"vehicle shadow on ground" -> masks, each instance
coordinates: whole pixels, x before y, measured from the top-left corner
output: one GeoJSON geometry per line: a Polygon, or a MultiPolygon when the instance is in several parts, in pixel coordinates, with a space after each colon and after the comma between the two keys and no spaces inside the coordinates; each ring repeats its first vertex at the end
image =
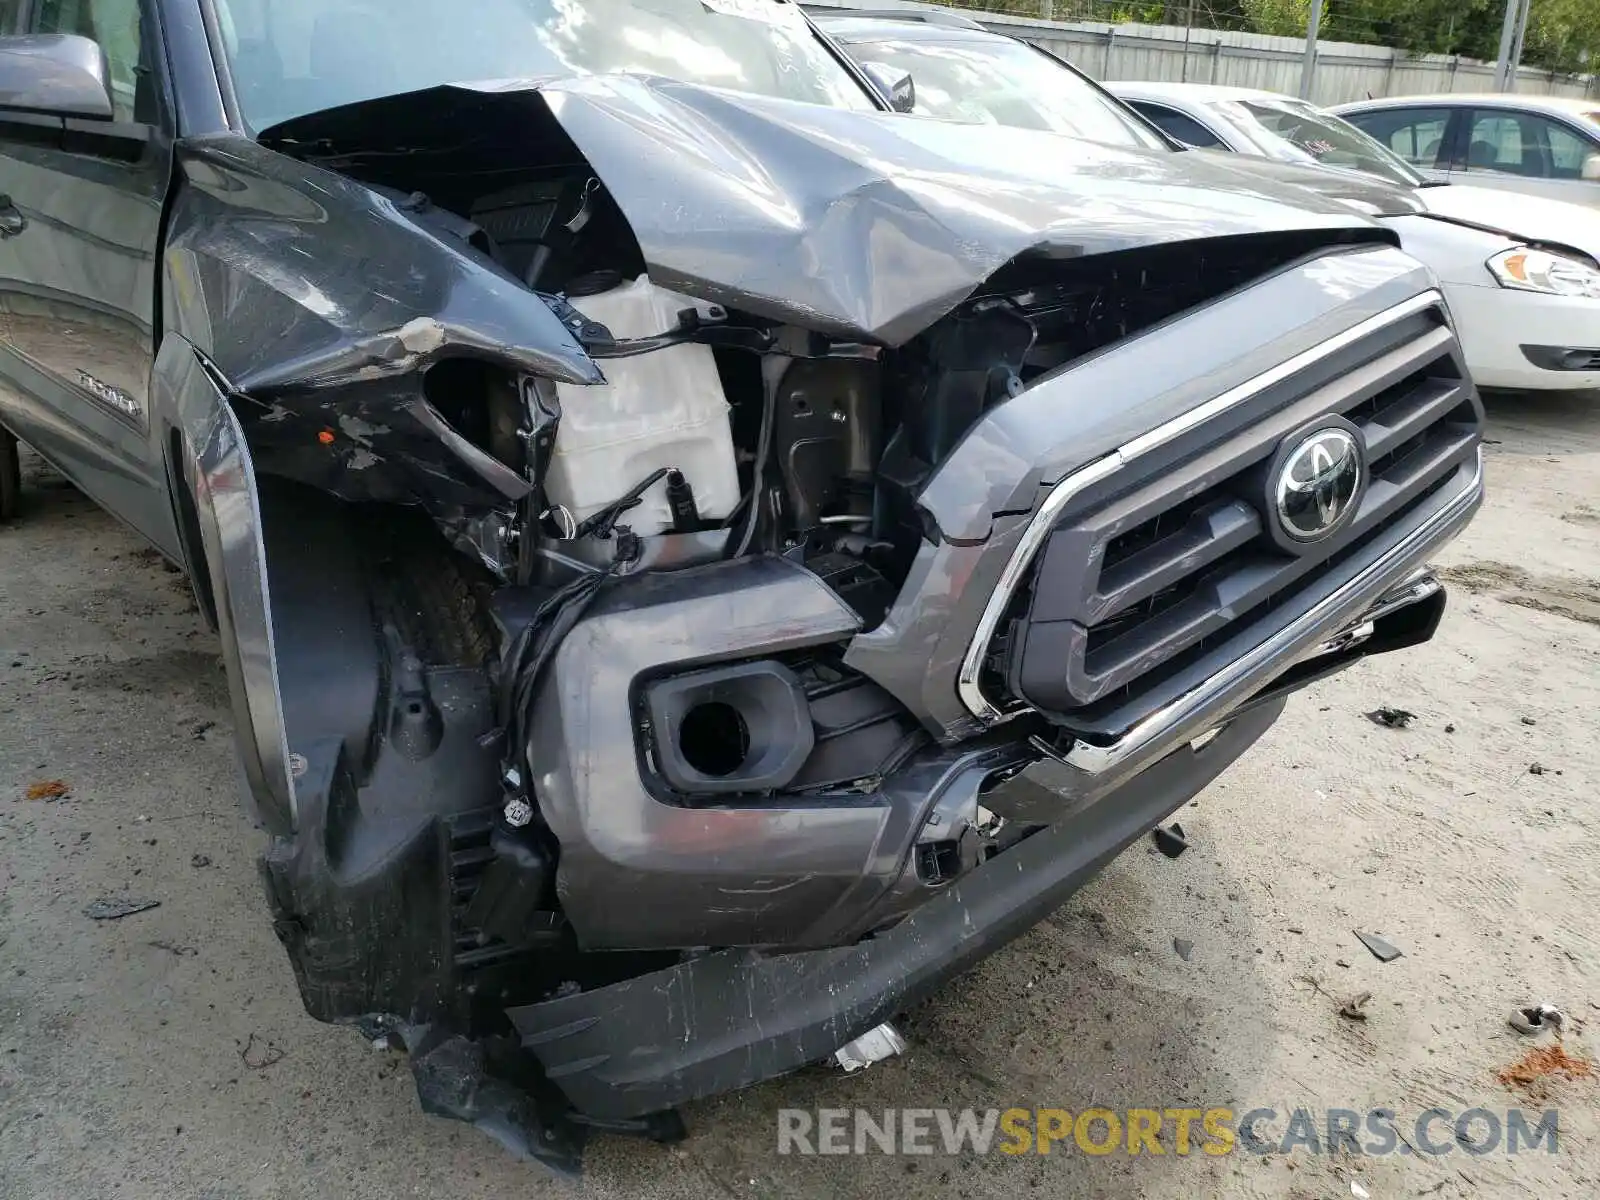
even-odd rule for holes
{"type": "Polygon", "coordinates": [[[1582,452],[1600,450],[1600,391],[1483,391],[1482,396],[1488,418],[1486,437],[1491,452],[1532,453],[1582,452]]]}

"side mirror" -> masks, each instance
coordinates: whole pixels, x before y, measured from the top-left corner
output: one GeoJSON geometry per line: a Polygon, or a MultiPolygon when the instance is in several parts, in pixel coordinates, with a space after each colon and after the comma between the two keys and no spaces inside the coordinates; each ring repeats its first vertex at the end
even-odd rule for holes
{"type": "Polygon", "coordinates": [[[1600,181],[1600,153],[1593,153],[1586,155],[1581,168],[1581,179],[1588,181],[1600,181]]]}
{"type": "Polygon", "coordinates": [[[913,78],[910,74],[881,62],[863,62],[862,67],[878,92],[894,111],[904,113],[911,112],[915,106],[915,90],[913,78]]]}
{"type": "Polygon", "coordinates": [[[111,121],[114,115],[106,56],[96,41],[77,35],[25,35],[0,37],[0,111],[27,112],[62,118],[75,118],[111,121]]]}

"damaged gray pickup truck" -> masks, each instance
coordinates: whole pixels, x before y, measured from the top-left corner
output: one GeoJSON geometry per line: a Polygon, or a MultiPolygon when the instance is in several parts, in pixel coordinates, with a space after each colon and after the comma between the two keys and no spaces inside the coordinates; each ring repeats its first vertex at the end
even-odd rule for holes
{"type": "Polygon", "coordinates": [[[1308,681],[1433,635],[1445,598],[1423,563],[1479,506],[1481,408],[1433,281],[1382,229],[1317,198],[1180,156],[897,115],[886,83],[852,65],[784,0],[483,0],[438,21],[436,3],[326,0],[93,0],[40,7],[0,43],[0,423],[39,454],[186,569],[222,645],[250,802],[271,840],[260,865],[274,921],[311,1014],[405,1042],[427,1109],[474,1122],[516,1150],[569,1169],[592,1128],[674,1137],[677,1105],[825,1060],[1035,923],[1236,759],[1308,681]]]}

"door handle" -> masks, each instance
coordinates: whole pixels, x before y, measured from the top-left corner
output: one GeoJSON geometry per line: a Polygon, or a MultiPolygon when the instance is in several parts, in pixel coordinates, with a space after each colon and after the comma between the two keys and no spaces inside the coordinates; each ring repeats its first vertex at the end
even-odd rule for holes
{"type": "Polygon", "coordinates": [[[23,232],[27,225],[26,217],[13,203],[9,196],[0,195],[0,239],[8,238],[23,232]]]}

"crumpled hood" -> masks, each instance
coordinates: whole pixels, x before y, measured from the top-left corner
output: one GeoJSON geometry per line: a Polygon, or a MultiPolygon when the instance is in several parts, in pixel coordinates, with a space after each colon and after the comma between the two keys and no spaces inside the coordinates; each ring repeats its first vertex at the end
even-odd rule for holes
{"type": "Polygon", "coordinates": [[[1219,150],[1193,149],[1184,153],[1229,167],[1243,174],[1305,188],[1365,215],[1384,217],[1403,216],[1425,211],[1425,205],[1415,190],[1367,174],[1328,167],[1301,164],[1219,150]]]}
{"type": "Polygon", "coordinates": [[[1428,213],[1490,232],[1501,234],[1514,241],[1567,245],[1600,261],[1600,211],[1584,205],[1495,189],[1451,184],[1421,190],[1419,194],[1428,213]]]}
{"type": "Polygon", "coordinates": [[[1327,230],[1329,243],[1394,240],[1340,204],[1184,155],[1112,148],[1027,130],[974,127],[894,114],[836,109],[641,77],[597,76],[442,87],[298,118],[262,135],[277,145],[371,141],[373,131],[450,125],[464,137],[487,121],[518,120],[531,140],[552,116],[603,182],[634,231],[653,280],[680,292],[846,337],[902,343],[954,308],[1002,265],[1032,249],[1065,259],[1178,241],[1299,230],[1327,230]]]}

